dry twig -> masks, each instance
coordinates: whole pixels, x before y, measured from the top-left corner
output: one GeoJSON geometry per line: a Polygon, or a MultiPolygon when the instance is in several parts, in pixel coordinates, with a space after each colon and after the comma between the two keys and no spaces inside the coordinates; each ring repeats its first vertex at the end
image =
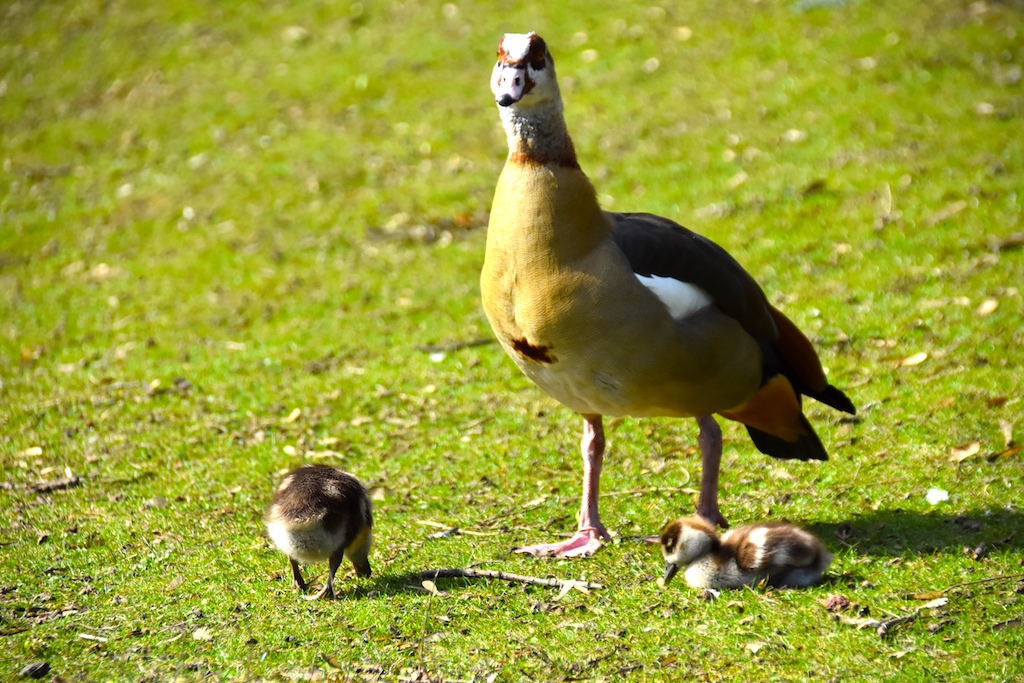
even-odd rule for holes
{"type": "Polygon", "coordinates": [[[458,341],[444,344],[434,345],[420,345],[413,347],[419,351],[429,353],[445,353],[472,347],[493,343],[496,339],[489,337],[487,338],[478,338],[466,341],[458,341]]]}
{"type": "Polygon", "coordinates": [[[841,623],[854,626],[859,629],[874,628],[878,637],[886,637],[894,627],[907,622],[915,620],[923,610],[941,607],[948,603],[948,598],[942,597],[917,607],[908,614],[879,619],[868,617],[851,617],[841,614],[835,614],[834,618],[841,623]]]}
{"type": "Polygon", "coordinates": [[[939,591],[939,593],[945,593],[951,589],[961,587],[979,584],[1011,580],[1024,579],[1024,573],[1003,575],[953,584],[939,591]]]}
{"type": "Polygon", "coordinates": [[[81,482],[81,478],[77,476],[73,476],[52,480],[39,482],[26,485],[29,490],[41,493],[72,488],[78,486],[81,482]]]}

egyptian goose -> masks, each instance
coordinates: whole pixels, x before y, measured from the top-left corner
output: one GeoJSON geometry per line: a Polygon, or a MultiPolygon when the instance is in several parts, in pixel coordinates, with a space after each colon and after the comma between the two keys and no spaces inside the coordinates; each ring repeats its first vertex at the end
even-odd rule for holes
{"type": "Polygon", "coordinates": [[[661,549],[666,562],[665,575],[658,583],[662,588],[685,566],[684,579],[691,586],[697,588],[732,588],[756,584],[763,580],[776,587],[801,587],[813,585],[820,580],[833,558],[815,536],[792,524],[777,522],[748,525],[729,531],[719,540],[713,526],[700,518],[684,517],[668,523],[660,535],[661,549]]]}
{"type": "Polygon", "coordinates": [[[744,423],[756,447],[772,457],[826,460],[828,455],[801,410],[801,394],[853,414],[854,404],[838,389],[829,384],[812,345],[799,329],[768,301],[755,280],[721,247],[665,218],[648,214],[602,212],[594,189],[580,167],[565,123],[553,60],[542,37],[533,33],[504,35],[490,82],[508,139],[509,155],[497,184],[490,217],[481,283],[483,308],[499,342],[523,372],[553,398],[583,416],[583,494],[577,532],[564,542],[527,546],[516,550],[537,555],[574,556],[592,554],[609,536],[598,514],[598,487],[604,452],[603,415],[696,417],[703,472],[697,513],[713,524],[728,526],[717,505],[717,483],[723,442],[713,413],[744,423]]]}
{"type": "Polygon", "coordinates": [[[288,473],[278,487],[264,518],[268,534],[275,546],[289,558],[295,585],[303,592],[307,589],[298,564],[329,561],[329,577],[321,591],[306,599],[335,598],[334,578],[344,556],[351,561],[359,578],[372,575],[368,557],[372,541],[372,508],[370,498],[361,483],[353,475],[326,465],[304,465],[288,473]]]}

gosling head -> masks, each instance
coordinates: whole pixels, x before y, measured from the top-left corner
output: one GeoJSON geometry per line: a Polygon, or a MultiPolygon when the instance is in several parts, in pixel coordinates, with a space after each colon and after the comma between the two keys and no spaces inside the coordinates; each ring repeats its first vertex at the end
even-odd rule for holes
{"type": "Polygon", "coordinates": [[[663,587],[672,579],[679,570],[689,565],[698,559],[714,552],[721,546],[713,526],[696,517],[684,517],[669,522],[661,532],[660,543],[666,566],[664,576],[657,582],[663,587]]]}

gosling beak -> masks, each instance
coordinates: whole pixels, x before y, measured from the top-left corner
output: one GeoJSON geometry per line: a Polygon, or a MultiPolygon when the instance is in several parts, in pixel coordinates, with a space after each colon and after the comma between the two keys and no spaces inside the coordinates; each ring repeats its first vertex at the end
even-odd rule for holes
{"type": "Polygon", "coordinates": [[[675,564],[670,562],[666,564],[664,576],[658,582],[661,587],[667,585],[676,574],[680,568],[675,564]]]}

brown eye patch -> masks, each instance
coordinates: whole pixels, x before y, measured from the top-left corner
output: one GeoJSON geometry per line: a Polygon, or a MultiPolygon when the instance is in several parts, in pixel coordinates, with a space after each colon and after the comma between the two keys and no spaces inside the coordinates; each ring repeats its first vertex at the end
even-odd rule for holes
{"type": "Polygon", "coordinates": [[[662,532],[660,540],[660,543],[663,548],[668,549],[673,547],[677,544],[680,530],[678,526],[670,523],[662,532]]]}
{"type": "Polygon", "coordinates": [[[545,59],[547,52],[546,42],[539,36],[535,35],[531,37],[530,46],[530,51],[528,57],[529,66],[537,71],[542,70],[545,66],[545,59]]]}

